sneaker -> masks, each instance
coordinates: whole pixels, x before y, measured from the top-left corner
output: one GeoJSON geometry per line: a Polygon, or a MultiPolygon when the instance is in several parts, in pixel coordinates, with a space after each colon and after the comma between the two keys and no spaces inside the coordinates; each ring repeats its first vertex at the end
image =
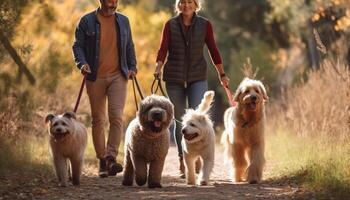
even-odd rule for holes
{"type": "Polygon", "coordinates": [[[118,173],[122,172],[123,170],[123,169],[122,165],[116,162],[115,158],[114,158],[110,156],[109,156],[105,158],[107,159],[108,174],[110,176],[114,176],[118,173]]]}
{"type": "Polygon", "coordinates": [[[99,159],[99,176],[100,178],[104,178],[108,177],[108,173],[106,159],[99,159]]]}
{"type": "Polygon", "coordinates": [[[183,159],[183,157],[179,157],[180,166],[179,167],[179,177],[182,179],[186,178],[185,171],[185,167],[183,159]]]}

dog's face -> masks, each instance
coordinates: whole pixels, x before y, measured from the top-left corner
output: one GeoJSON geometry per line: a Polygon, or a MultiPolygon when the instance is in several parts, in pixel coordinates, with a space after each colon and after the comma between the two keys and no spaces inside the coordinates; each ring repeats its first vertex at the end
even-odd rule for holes
{"type": "Polygon", "coordinates": [[[243,105],[245,109],[252,111],[256,111],[258,109],[263,105],[264,101],[267,101],[268,99],[264,85],[259,81],[250,79],[249,78],[245,78],[240,84],[237,90],[234,98],[239,104],[243,105]]]}
{"type": "Polygon", "coordinates": [[[61,115],[57,115],[49,114],[46,116],[45,122],[48,123],[49,123],[49,134],[57,140],[61,139],[70,134],[73,134],[74,132],[74,122],[71,120],[76,118],[75,114],[71,112],[68,112],[61,115]]]}
{"type": "Polygon", "coordinates": [[[148,130],[153,133],[159,133],[168,128],[172,119],[173,119],[173,104],[166,98],[162,96],[156,95],[150,95],[145,98],[145,99],[141,101],[140,108],[138,115],[141,125],[143,128],[148,130]]]}
{"type": "Polygon", "coordinates": [[[195,143],[201,140],[209,135],[209,131],[213,125],[207,114],[199,113],[191,109],[186,111],[186,113],[183,118],[182,125],[183,125],[182,129],[182,133],[186,142],[190,144],[195,143]]]}

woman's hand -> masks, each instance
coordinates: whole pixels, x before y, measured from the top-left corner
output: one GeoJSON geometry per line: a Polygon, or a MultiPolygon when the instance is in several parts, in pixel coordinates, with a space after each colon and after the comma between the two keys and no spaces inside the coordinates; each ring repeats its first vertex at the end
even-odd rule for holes
{"type": "Polygon", "coordinates": [[[228,87],[230,79],[224,74],[221,74],[220,77],[220,82],[222,86],[227,87],[228,87]]]}
{"type": "Polygon", "coordinates": [[[156,70],[155,68],[154,76],[156,79],[160,79],[162,75],[162,64],[164,64],[160,61],[158,61],[156,65],[156,70]]]}

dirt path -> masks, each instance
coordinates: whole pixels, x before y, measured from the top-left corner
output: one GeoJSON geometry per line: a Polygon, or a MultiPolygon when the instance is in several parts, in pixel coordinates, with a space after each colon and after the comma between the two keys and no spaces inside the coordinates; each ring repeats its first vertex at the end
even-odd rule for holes
{"type": "MultiPolygon", "coordinates": [[[[200,187],[190,187],[185,184],[185,180],[177,178],[178,170],[178,161],[176,148],[171,146],[166,162],[162,182],[163,188],[159,189],[148,189],[146,186],[142,187],[135,186],[131,187],[125,187],[121,185],[122,174],[118,174],[117,177],[110,177],[105,179],[101,179],[96,176],[96,166],[85,166],[85,168],[80,187],[71,186],[64,188],[57,187],[57,182],[55,178],[46,181],[38,179],[31,185],[27,185],[24,182],[22,187],[17,188],[16,191],[10,191],[0,196],[0,200],[7,199],[93,199],[186,199],[233,199],[237,200],[242,199],[310,199],[310,196],[307,195],[295,184],[290,183],[290,181],[279,181],[278,183],[271,181],[264,181],[263,183],[254,185],[244,184],[234,184],[229,181],[229,173],[226,166],[223,163],[223,157],[218,148],[216,154],[214,171],[212,175],[212,181],[210,186],[200,187]]],[[[270,177],[268,168],[265,173],[265,177],[270,177]]]]}

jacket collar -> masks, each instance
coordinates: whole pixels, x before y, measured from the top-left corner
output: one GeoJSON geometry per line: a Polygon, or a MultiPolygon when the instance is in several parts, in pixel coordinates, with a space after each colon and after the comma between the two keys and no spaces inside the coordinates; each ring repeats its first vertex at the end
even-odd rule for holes
{"type": "MultiPolygon", "coordinates": [[[[94,11],[95,21],[98,22],[97,16],[99,11],[101,8],[99,7],[94,11]]],[[[115,18],[118,22],[118,12],[113,13],[115,14],[115,18]]]]}

